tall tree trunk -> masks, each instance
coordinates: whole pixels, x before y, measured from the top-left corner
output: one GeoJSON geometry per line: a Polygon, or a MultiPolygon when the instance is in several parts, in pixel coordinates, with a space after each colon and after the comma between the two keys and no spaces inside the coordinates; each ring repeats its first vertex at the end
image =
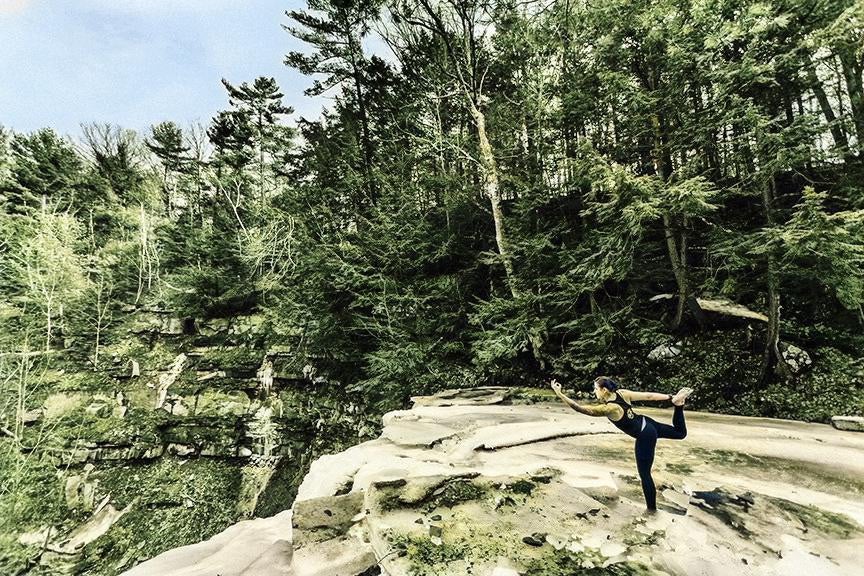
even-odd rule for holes
{"type": "MultiPolygon", "coordinates": [[[[784,379],[791,378],[791,370],[785,362],[779,349],[779,345],[781,326],[780,319],[781,297],[775,259],[769,251],[767,257],[767,280],[769,319],[762,364],[760,374],[760,381],[765,383],[769,380],[771,369],[775,369],[776,373],[784,379]]],[[[775,220],[773,211],[774,189],[774,179],[772,175],[762,189],[763,206],[766,222],[769,227],[774,225],[775,220]]]]}
{"type": "Polygon", "coordinates": [[[855,53],[849,50],[839,50],[839,56],[841,61],[844,78],[846,82],[854,122],[856,129],[859,150],[864,150],[864,87],[862,87],[862,64],[856,57],[855,53]]]}
{"type": "Polygon", "coordinates": [[[497,166],[489,139],[486,130],[485,115],[474,102],[470,101],[470,110],[476,125],[483,180],[483,192],[490,201],[494,223],[497,248],[502,260],[511,294],[514,298],[518,296],[518,290],[515,283],[513,264],[506,233],[505,219],[501,207],[501,199],[497,166]]]}
{"type": "MultiPolygon", "coordinates": [[[[722,177],[715,129],[711,123],[705,122],[704,142],[701,146],[706,168],[710,171],[714,180],[720,180],[722,177]]],[[[695,116],[700,123],[704,121],[705,104],[703,102],[703,92],[700,84],[695,84],[693,91],[693,96],[695,116]]],[[[710,98],[710,94],[706,97],[710,98]]]]}
{"type": "Polygon", "coordinates": [[[265,205],[265,201],[264,160],[264,136],[262,112],[258,111],[258,159],[259,199],[262,218],[265,205]]]}
{"type": "Polygon", "coordinates": [[[666,240],[667,250],[678,289],[678,299],[674,324],[674,328],[680,326],[688,294],[688,284],[686,270],[686,236],[682,235],[680,244],[676,236],[673,223],[671,217],[668,213],[663,213],[664,235],[666,240]]]}
{"type": "Polygon", "coordinates": [[[842,127],[838,122],[822,84],[817,75],[815,66],[808,54],[805,61],[810,88],[812,89],[831,132],[835,145],[838,149],[842,150],[844,155],[848,154],[849,144],[842,127]]]}
{"type": "MultiPolygon", "coordinates": [[[[674,328],[678,328],[681,324],[688,294],[688,288],[686,254],[686,241],[682,230],[680,238],[672,217],[668,212],[664,212],[663,217],[664,230],[669,258],[678,289],[678,299],[674,324],[674,328]]],[[[654,137],[654,145],[652,151],[653,163],[657,174],[665,184],[669,178],[671,166],[671,158],[664,144],[664,132],[663,119],[658,113],[654,113],[651,118],[654,137]]]]}
{"type": "Polygon", "coordinates": [[[171,218],[171,191],[169,187],[169,172],[167,166],[163,166],[163,178],[162,189],[164,197],[164,205],[166,217],[171,218]]]}

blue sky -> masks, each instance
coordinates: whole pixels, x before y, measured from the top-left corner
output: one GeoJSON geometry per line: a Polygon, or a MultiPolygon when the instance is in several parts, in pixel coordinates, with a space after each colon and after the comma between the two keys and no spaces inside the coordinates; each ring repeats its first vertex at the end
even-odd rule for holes
{"type": "Polygon", "coordinates": [[[304,0],[0,0],[0,125],[23,132],[47,126],[74,137],[80,134],[79,124],[87,122],[109,122],[142,131],[163,120],[173,120],[182,125],[195,121],[207,123],[217,110],[227,107],[227,96],[219,80],[223,77],[236,84],[260,76],[275,76],[285,96],[284,102],[296,109],[295,116],[315,117],[327,100],[307,98],[302,92],[312,82],[281,62],[289,50],[303,50],[305,46],[280,27],[289,22],[284,10],[304,8],[304,0]]]}

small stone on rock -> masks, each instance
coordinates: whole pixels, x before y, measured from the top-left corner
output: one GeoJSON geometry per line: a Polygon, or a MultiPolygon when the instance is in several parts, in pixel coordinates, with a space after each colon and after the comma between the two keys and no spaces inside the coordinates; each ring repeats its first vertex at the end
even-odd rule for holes
{"type": "Polygon", "coordinates": [[[535,533],[531,535],[523,537],[522,541],[527,544],[536,547],[540,547],[545,543],[546,533],[535,533]]]}

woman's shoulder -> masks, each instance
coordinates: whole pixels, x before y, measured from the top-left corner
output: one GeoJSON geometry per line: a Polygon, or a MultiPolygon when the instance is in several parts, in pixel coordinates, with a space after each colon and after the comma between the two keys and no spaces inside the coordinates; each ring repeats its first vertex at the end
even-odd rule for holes
{"type": "Polygon", "coordinates": [[[624,408],[613,400],[613,401],[607,403],[610,412],[607,415],[608,418],[614,422],[619,420],[623,417],[624,413],[624,408]]]}
{"type": "Polygon", "coordinates": [[[631,391],[627,389],[620,388],[616,390],[616,391],[619,397],[623,400],[629,403],[631,402],[631,391]]]}

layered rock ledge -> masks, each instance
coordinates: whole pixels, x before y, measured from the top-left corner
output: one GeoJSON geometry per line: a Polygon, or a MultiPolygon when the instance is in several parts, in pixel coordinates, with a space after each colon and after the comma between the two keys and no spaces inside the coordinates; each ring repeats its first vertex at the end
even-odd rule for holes
{"type": "MultiPolygon", "coordinates": [[[[512,404],[503,389],[489,388],[416,398],[414,409],[387,413],[380,438],[316,460],[302,483],[292,509],[274,517],[240,523],[207,542],[169,552],[136,567],[128,575],[360,576],[389,575],[569,576],[574,574],[761,575],[849,575],[857,573],[864,560],[864,435],[816,424],[687,412],[688,436],[684,441],[660,440],[654,465],[660,511],[646,516],[633,456],[633,441],[603,419],[584,417],[556,403],[512,404]]],[[[657,420],[669,421],[672,410],[642,409],[657,420]]]]}

